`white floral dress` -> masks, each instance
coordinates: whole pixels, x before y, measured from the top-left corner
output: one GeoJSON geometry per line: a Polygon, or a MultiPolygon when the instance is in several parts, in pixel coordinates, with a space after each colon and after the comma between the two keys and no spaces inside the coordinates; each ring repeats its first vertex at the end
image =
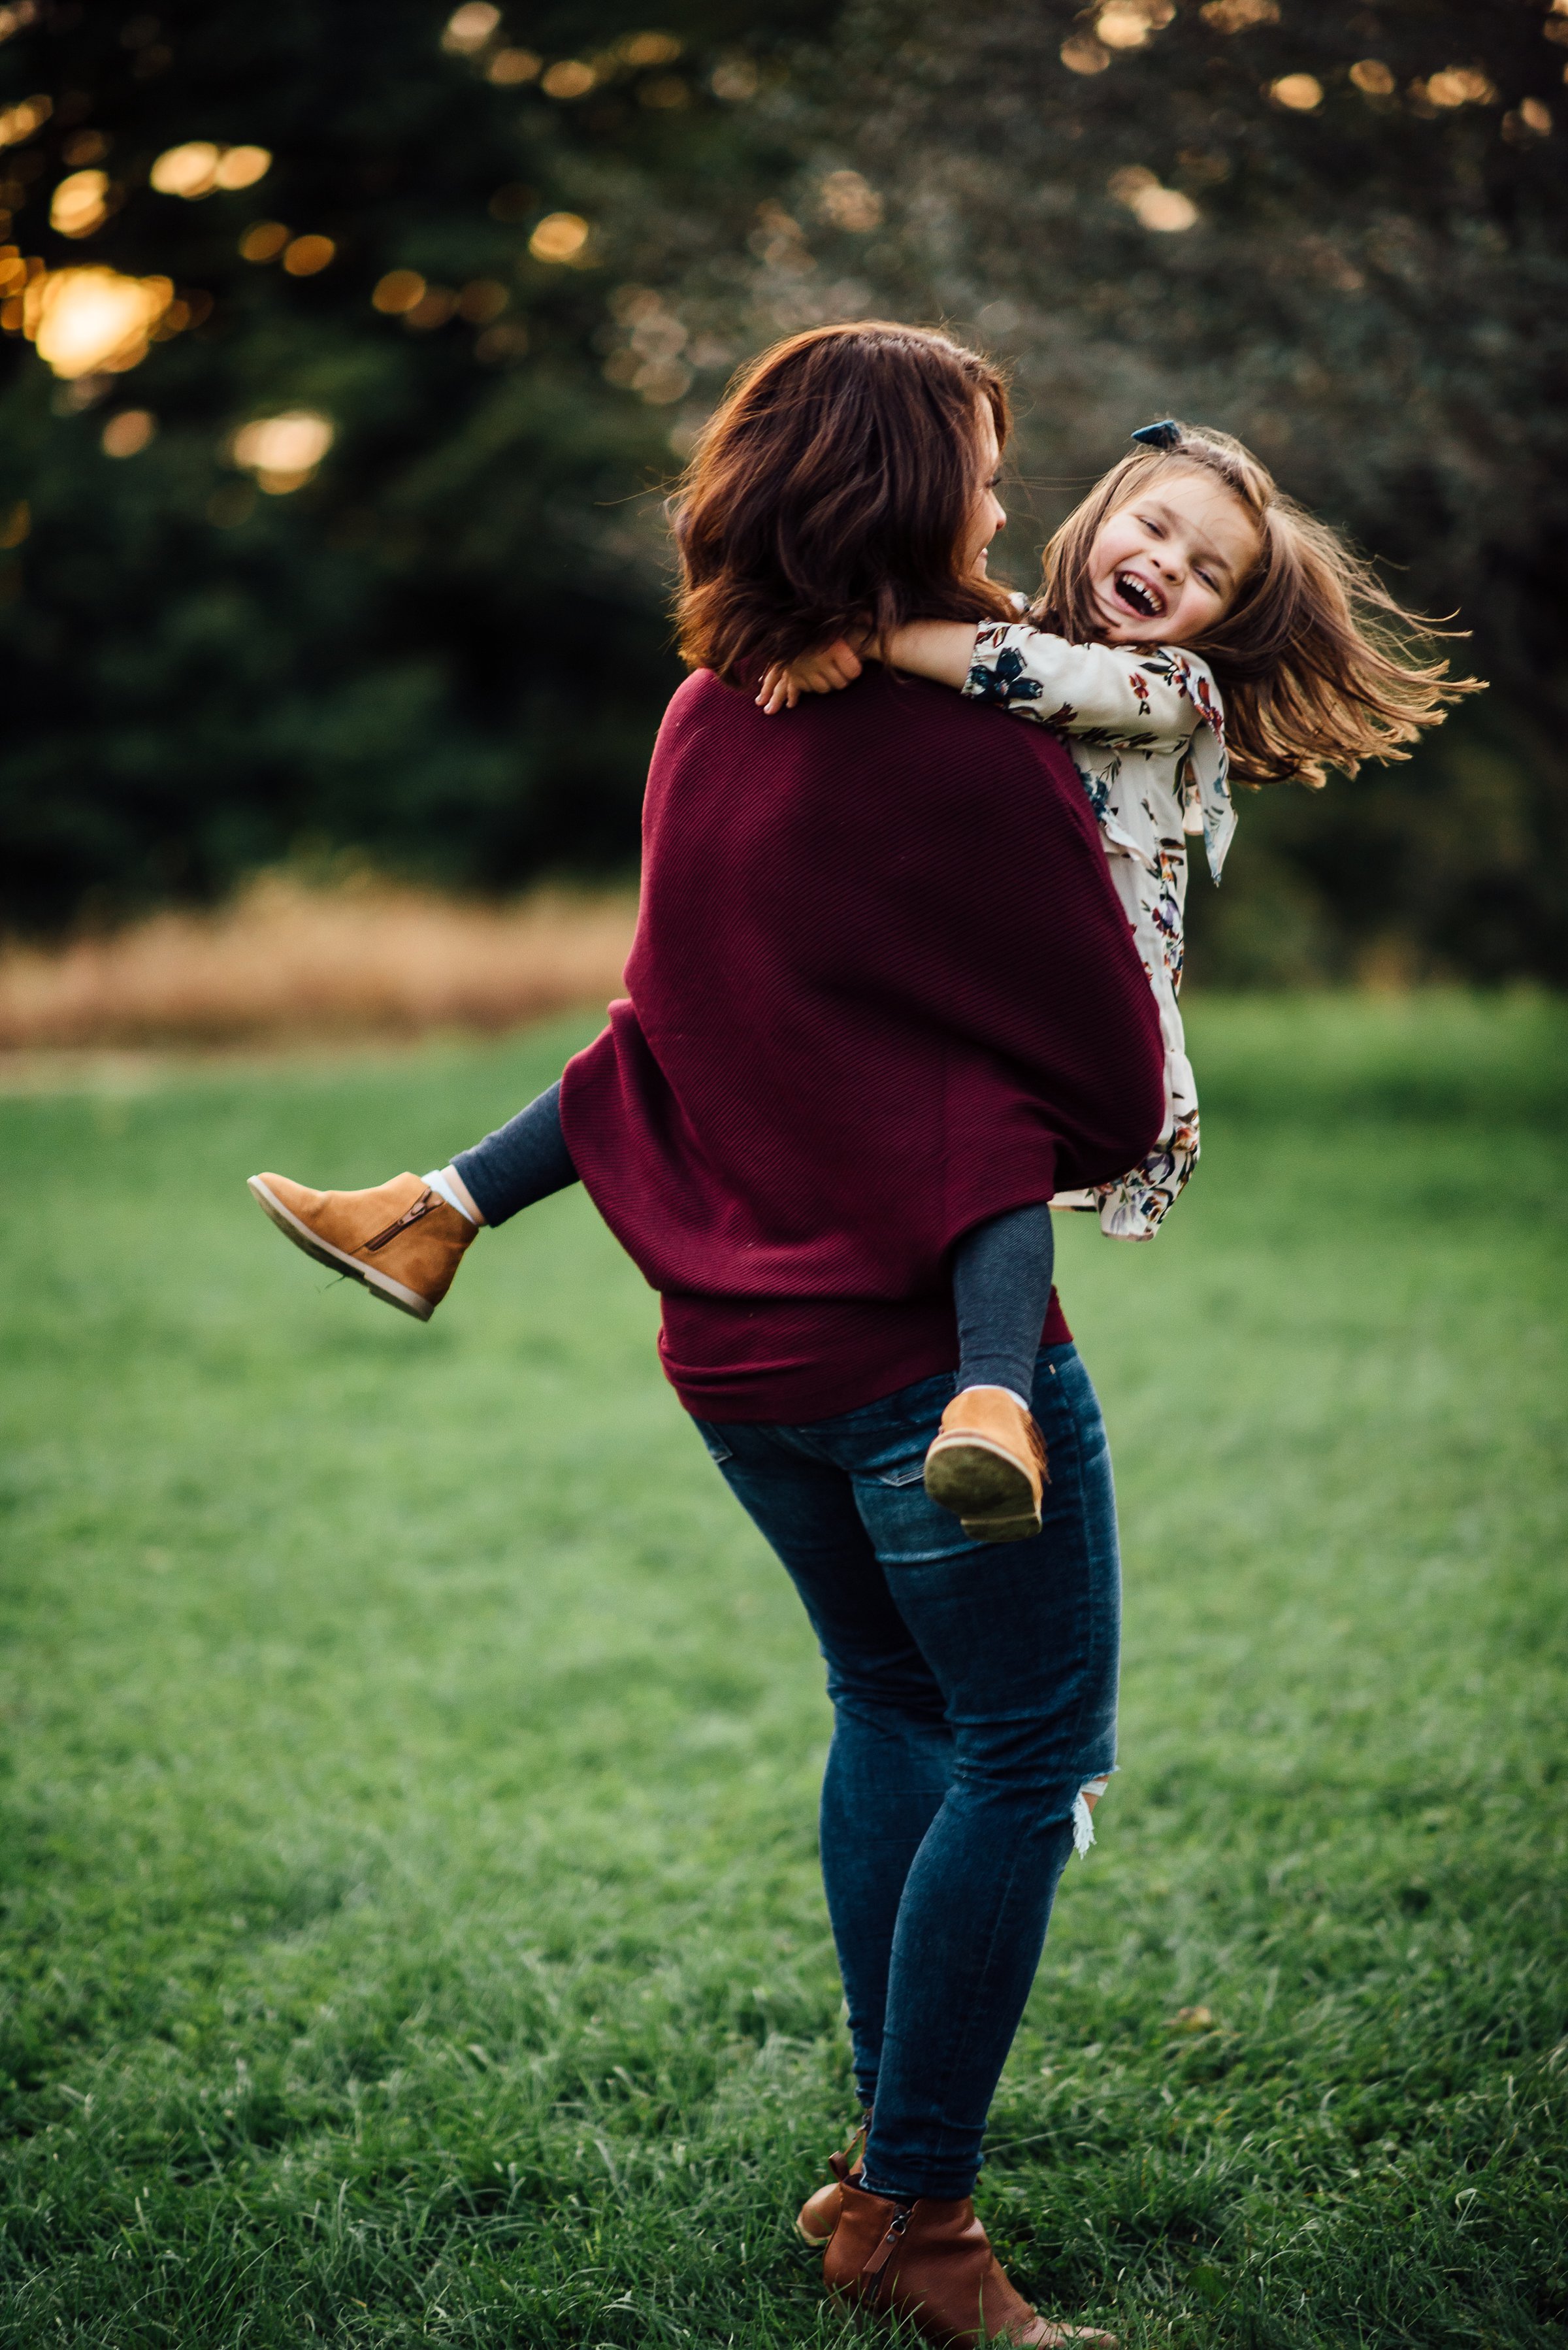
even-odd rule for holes
{"type": "Polygon", "coordinates": [[[1160,1137],[1141,1165],[1110,1184],[1055,1195],[1053,1207],[1096,1211],[1107,1236],[1131,1240],[1150,1239],[1188,1180],[1199,1156],[1198,1100],[1178,1003],[1183,964],[1188,835],[1203,834],[1210,875],[1217,884],[1237,821],[1227,779],[1223,703],[1211,674],[1200,658],[1179,649],[1075,645],[1023,622],[981,626],[964,692],[1060,732],[1094,807],[1116,885],[1158,1006],[1166,1056],[1167,1115],[1160,1137]]]}

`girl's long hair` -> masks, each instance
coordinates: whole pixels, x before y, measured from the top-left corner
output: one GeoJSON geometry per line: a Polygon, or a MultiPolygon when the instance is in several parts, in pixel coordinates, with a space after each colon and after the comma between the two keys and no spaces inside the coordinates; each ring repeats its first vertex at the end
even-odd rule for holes
{"type": "Polygon", "coordinates": [[[936,332],[877,320],[809,329],[775,344],[743,370],[704,430],[670,507],[682,571],[675,610],[681,657],[734,683],[851,630],[868,628],[878,643],[908,619],[1010,619],[1013,609],[1004,591],[962,570],[964,541],[981,484],[981,416],[988,408],[1001,445],[1010,422],[1002,380],[982,358],[936,332]]]}
{"type": "Polygon", "coordinates": [[[1030,618],[1075,642],[1103,639],[1106,627],[1093,599],[1089,557],[1096,536],[1107,517],[1176,473],[1204,473],[1220,483],[1246,510],[1258,534],[1258,558],[1220,621],[1189,647],[1210,664],[1224,698],[1231,777],[1252,785],[1293,779],[1320,788],[1330,767],[1353,776],[1363,760],[1402,760],[1423,730],[1442,722],[1448,703],[1481,688],[1481,680],[1449,677],[1449,661],[1432,657],[1443,630],[1401,606],[1351,546],[1279,489],[1266,468],[1237,439],[1213,429],[1181,425],[1174,446],[1132,452],[1109,472],[1056,532],[1045,550],[1044,590],[1030,618]]]}

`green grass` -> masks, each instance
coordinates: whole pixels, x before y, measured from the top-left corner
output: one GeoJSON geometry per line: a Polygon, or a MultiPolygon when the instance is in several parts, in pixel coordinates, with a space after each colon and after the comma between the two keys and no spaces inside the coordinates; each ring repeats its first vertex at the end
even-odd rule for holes
{"type": "MultiPolygon", "coordinates": [[[[786,1582],[727,1495],[655,1367],[655,1304],[577,1193],[483,1241],[436,1324],[421,1331],[283,1248],[240,1188],[257,1165],[348,1185],[443,1159],[551,1075],[582,1024],[490,1048],[166,1076],[139,1090],[0,1102],[5,1194],[0,1512],[5,1556],[0,2341],[32,2345],[825,2345],[864,2335],[826,2311],[788,2223],[847,2113],[846,2048],[814,1853],[815,1786],[828,1728],[817,1659],[786,1582]]],[[[1076,1219],[1061,1235],[1065,1303],[1106,1404],[1120,1480],[1129,1593],[1122,1762],[1090,1861],[1071,1867],[1034,1998],[999,2097],[981,2209],[1023,2284],[1051,2310],[1112,2322],[1129,2344],[1546,2345],[1568,2337],[1563,1422],[1568,1018],[1540,1003],[1436,998],[1196,1005],[1210,1157],[1158,1247],[1117,1250],[1076,1219]]]]}

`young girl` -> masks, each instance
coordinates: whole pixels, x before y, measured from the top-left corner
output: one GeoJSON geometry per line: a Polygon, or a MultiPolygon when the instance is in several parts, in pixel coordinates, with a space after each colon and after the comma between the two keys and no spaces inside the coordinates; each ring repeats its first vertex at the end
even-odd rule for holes
{"type": "MultiPolygon", "coordinates": [[[[1166,1117],[1158,1140],[1138,1167],[1092,1193],[1061,1192],[1051,1206],[1095,1211],[1111,1237],[1149,1239],[1188,1180],[1199,1157],[1199,1107],[1179,1009],[1189,835],[1202,835],[1216,883],[1236,824],[1230,786],[1293,780],[1320,787],[1329,765],[1353,775],[1365,758],[1394,759],[1476,681],[1448,679],[1446,662],[1417,659],[1431,631],[1397,604],[1343,540],[1280,492],[1265,467],[1229,434],[1167,421],[1134,433],[1138,448],[1109,471],[1049,543],[1042,597],[1017,622],[924,621],[836,643],[766,676],[757,702],[770,714],[853,682],[868,655],[1060,732],[1081,775],[1158,1009],[1168,1071],[1166,1117]]],[[[927,1491],[980,1540],[1006,1541],[1037,1533],[1045,1461],[1026,1400],[1050,1295],[1054,1244],[1044,1204],[1000,1216],[966,1236],[953,1253],[961,1359],[956,1392],[927,1461],[927,1491]]],[[[422,1180],[407,1174],[369,1193],[317,1193],[274,1174],[251,1179],[257,1202],[295,1243],[422,1320],[435,1310],[492,1197],[509,1212],[576,1180],[552,1088],[494,1136],[422,1180]]],[[[1006,520],[987,483],[973,562],[983,575],[987,543],[1006,520]]]]}

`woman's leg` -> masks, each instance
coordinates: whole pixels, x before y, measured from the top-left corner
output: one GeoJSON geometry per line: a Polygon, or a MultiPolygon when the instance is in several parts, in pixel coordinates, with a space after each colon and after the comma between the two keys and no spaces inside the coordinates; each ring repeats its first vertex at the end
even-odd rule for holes
{"type": "Polygon", "coordinates": [[[944,1718],[942,1695],[898,1612],[856,1503],[852,1477],[800,1443],[801,1432],[750,1425],[698,1425],[736,1496],[792,1574],[826,1659],[835,1724],[821,1794],[820,1845],[825,1888],[848,2012],[857,2090],[867,2107],[876,2095],[892,1943],[908,1871],[948,1793],[953,1740],[944,1718]]]}
{"type": "Polygon", "coordinates": [[[1052,1457],[1043,1533],[1033,1541],[981,1549],[967,1544],[917,1486],[891,1489],[876,1475],[857,1479],[857,1499],[899,1613],[942,1691],[954,1746],[951,1782],[906,1880],[893,1943],[875,2120],[865,2159],[867,2184],[896,2196],[961,2197],[971,2191],[991,2100],[1033,1981],[1082,1787],[1113,1768],[1119,1619],[1119,1566],[1108,1449],[1093,1389],[1074,1349],[1058,1347],[1040,1355],[1032,1400],[1052,1457]]]}
{"type": "Polygon", "coordinates": [[[708,1424],[702,1433],[733,1490],[794,1576],[827,1659],[836,1722],[823,1808],[823,1866],[854,2033],[857,2085],[877,2106],[866,2172],[881,2190],[947,2199],[968,2194],[979,2164],[986,2114],[1034,1973],[1081,1788],[1113,1767],[1120,1580],[1108,1456],[1094,1392],[1073,1347],[1041,1354],[1033,1395],[1054,1463],[1044,1532],[1030,1543],[977,1546],[923,1494],[920,1466],[952,1381],[937,1378],[861,1411],[797,1430],[708,1424]]]}

